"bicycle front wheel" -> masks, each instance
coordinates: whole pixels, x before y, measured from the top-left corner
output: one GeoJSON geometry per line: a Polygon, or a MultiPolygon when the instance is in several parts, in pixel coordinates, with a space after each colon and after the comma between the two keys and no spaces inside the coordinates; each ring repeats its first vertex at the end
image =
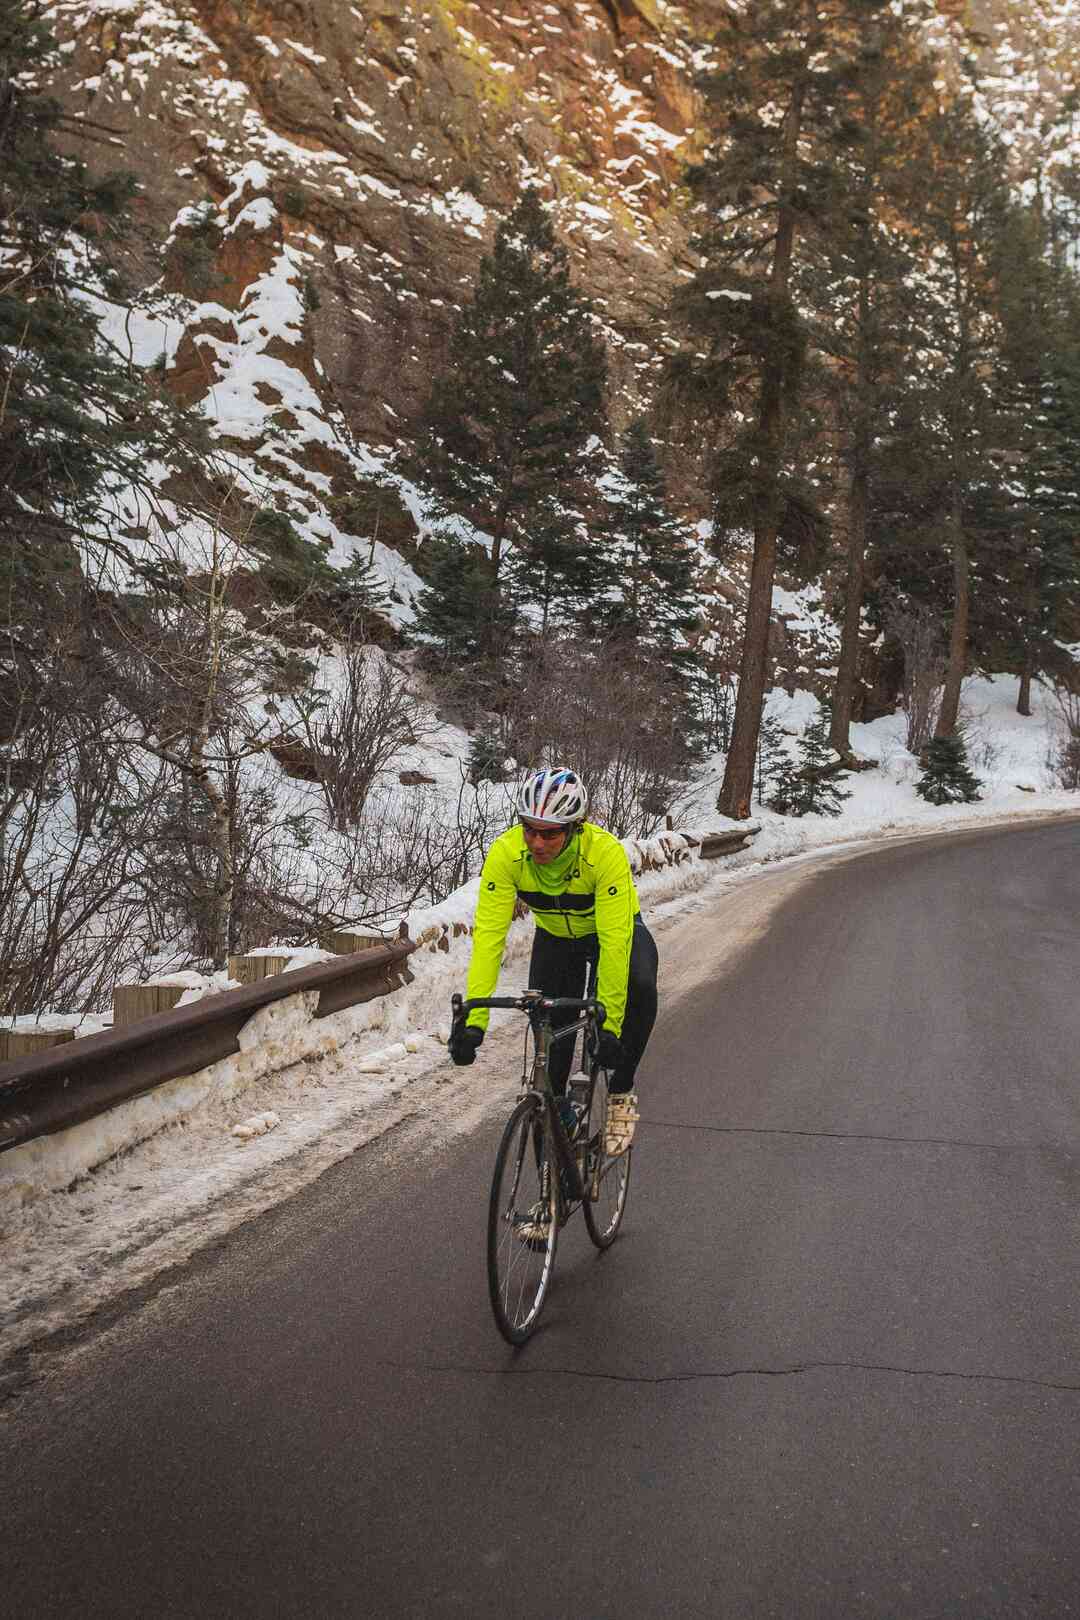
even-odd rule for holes
{"type": "Polygon", "coordinates": [[[604,1150],[607,1123],[608,1091],[608,1076],[605,1070],[596,1067],[593,1073],[587,1131],[586,1161],[584,1175],[586,1194],[583,1209],[589,1237],[599,1249],[607,1249],[616,1237],[626,1208],[631,1166],[632,1148],[616,1156],[608,1156],[604,1150]]]}
{"type": "Polygon", "coordinates": [[[512,1344],[522,1344],[535,1329],[551,1278],[558,1236],[558,1182],[547,1114],[539,1097],[527,1096],[515,1108],[506,1125],[496,1157],[488,1216],[487,1253],[489,1292],[498,1331],[512,1344]]]}

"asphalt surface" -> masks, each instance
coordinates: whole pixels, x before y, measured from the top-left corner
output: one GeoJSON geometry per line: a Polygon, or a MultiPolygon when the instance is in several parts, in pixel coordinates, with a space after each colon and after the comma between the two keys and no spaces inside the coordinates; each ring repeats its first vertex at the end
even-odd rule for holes
{"type": "MultiPolygon", "coordinates": [[[[51,1359],[0,1422],[0,1493],[5,1523],[1,1609],[13,1616],[346,1616],[655,1617],[968,1617],[1080,1615],[1080,823],[916,842],[828,865],[797,891],[737,962],[664,1009],[642,1076],[642,1125],[624,1234],[598,1258],[578,1217],[564,1235],[542,1329],[522,1352],[505,1347],[490,1322],[483,1269],[484,1214],[497,1122],[457,1146],[416,1154],[406,1136],[343,1162],[290,1204],[244,1228],[51,1359]]],[[[703,954],[725,928],[724,900],[701,918],[703,954]]]]}

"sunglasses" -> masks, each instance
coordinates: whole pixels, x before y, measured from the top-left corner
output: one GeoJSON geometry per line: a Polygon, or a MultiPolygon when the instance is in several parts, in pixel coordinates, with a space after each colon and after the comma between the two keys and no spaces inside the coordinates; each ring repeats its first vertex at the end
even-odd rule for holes
{"type": "Polygon", "coordinates": [[[561,837],[569,830],[562,826],[552,828],[537,826],[528,822],[522,821],[521,823],[523,830],[526,835],[548,841],[561,837]]]}

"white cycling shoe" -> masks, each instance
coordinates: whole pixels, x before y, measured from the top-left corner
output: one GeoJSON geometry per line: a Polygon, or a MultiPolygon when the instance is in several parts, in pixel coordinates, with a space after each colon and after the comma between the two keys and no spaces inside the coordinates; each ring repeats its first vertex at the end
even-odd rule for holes
{"type": "Polygon", "coordinates": [[[640,1120],[636,1092],[609,1094],[604,1149],[606,1157],[615,1157],[627,1151],[632,1145],[636,1123],[640,1120]]]}

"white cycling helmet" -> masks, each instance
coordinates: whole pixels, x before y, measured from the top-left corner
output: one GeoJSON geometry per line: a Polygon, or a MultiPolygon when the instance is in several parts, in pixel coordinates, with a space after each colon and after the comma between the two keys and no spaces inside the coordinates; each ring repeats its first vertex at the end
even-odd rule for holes
{"type": "Polygon", "coordinates": [[[518,815],[548,826],[570,826],[584,819],[588,805],[588,794],[578,774],[562,766],[553,766],[530,773],[520,785],[515,803],[518,815]]]}

